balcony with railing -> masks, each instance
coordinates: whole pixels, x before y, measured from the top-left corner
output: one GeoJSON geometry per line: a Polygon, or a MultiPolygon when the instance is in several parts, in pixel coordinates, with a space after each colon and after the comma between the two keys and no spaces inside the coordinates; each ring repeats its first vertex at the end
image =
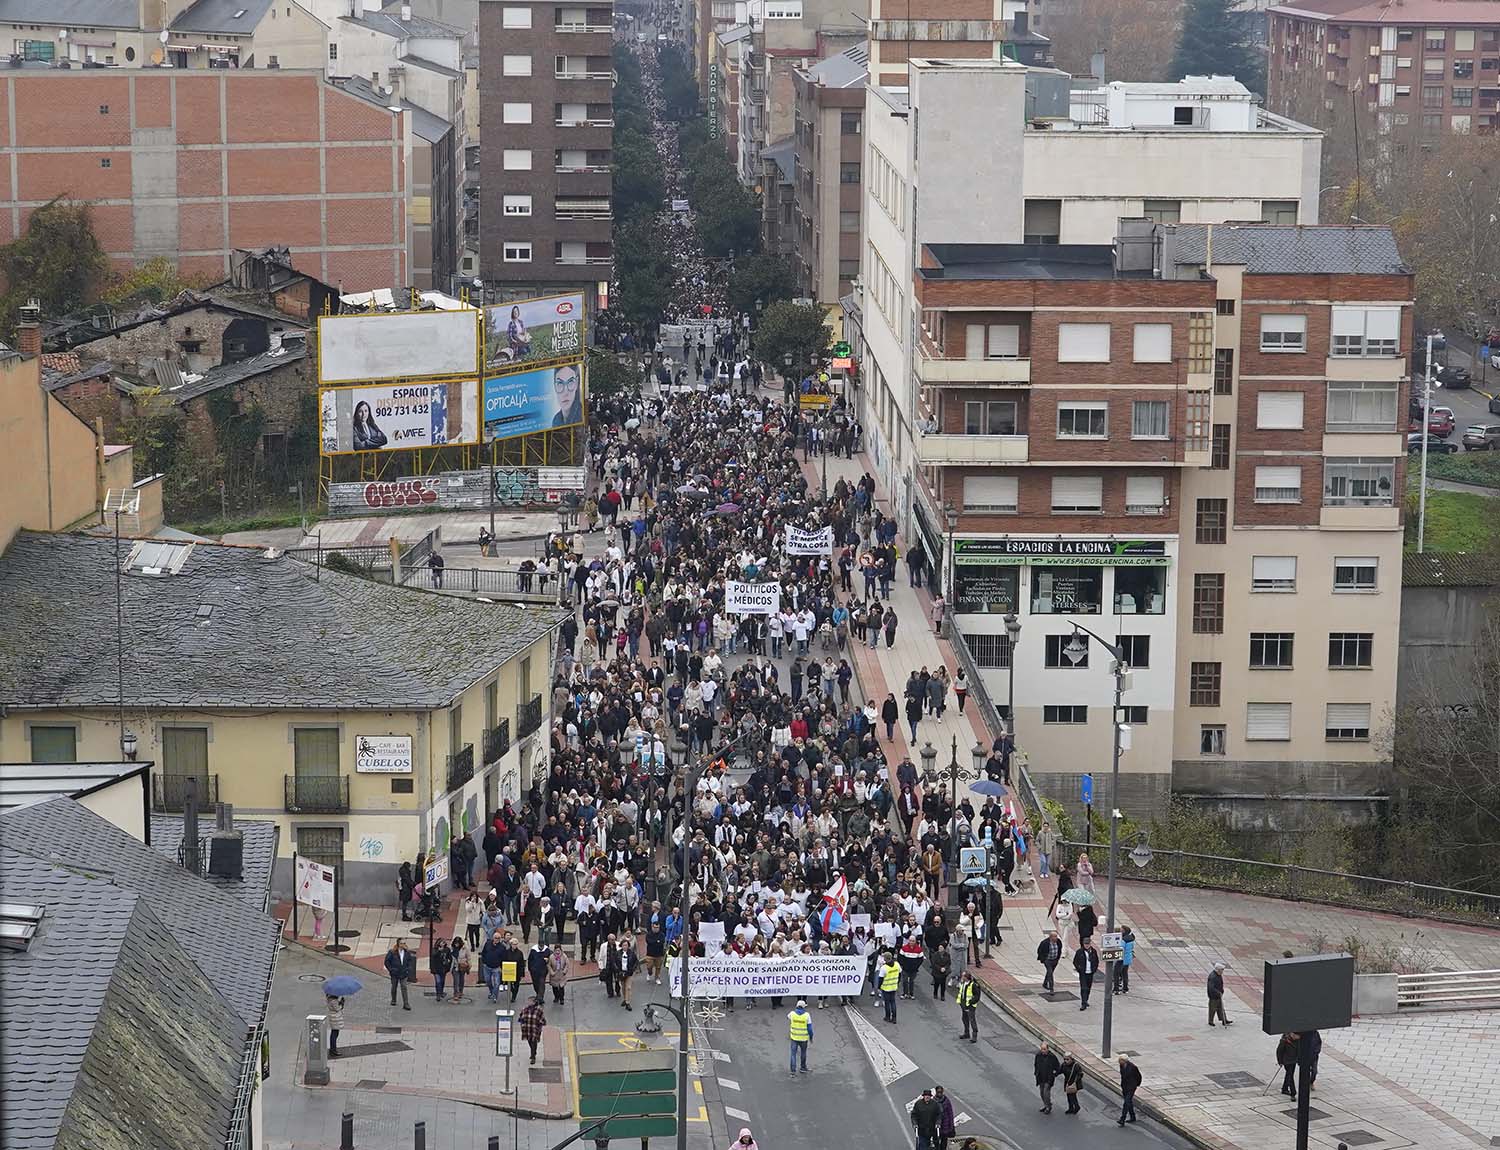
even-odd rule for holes
{"type": "Polygon", "coordinates": [[[542,726],[543,714],[543,697],[538,693],[531,699],[518,705],[516,715],[516,738],[524,738],[538,730],[542,726]]]}
{"type": "Polygon", "coordinates": [[[1030,339],[1030,314],[1023,312],[953,312],[937,309],[924,313],[916,363],[917,376],[923,384],[945,386],[983,384],[1029,384],[1031,380],[1030,339]]]}
{"type": "Polygon", "coordinates": [[[174,813],[184,811],[189,780],[196,782],[196,796],[200,808],[216,807],[218,803],[218,775],[194,775],[161,773],[151,775],[152,807],[154,811],[174,813]]]}
{"type": "Polygon", "coordinates": [[[1025,434],[950,434],[935,431],[931,433],[919,433],[916,438],[917,457],[920,465],[976,465],[1010,463],[1021,464],[1029,462],[1029,436],[1025,434]]]}
{"type": "Polygon", "coordinates": [[[350,784],[348,775],[285,775],[284,780],[284,806],[287,813],[344,813],[350,809],[350,784]]]}
{"type": "Polygon", "coordinates": [[[447,790],[452,791],[461,787],[472,779],[474,772],[474,744],[465,744],[459,751],[448,756],[446,774],[447,790]]]}
{"type": "Polygon", "coordinates": [[[507,718],[499,721],[498,725],[485,731],[482,740],[483,762],[486,767],[498,761],[509,751],[511,743],[511,721],[507,718]]]}

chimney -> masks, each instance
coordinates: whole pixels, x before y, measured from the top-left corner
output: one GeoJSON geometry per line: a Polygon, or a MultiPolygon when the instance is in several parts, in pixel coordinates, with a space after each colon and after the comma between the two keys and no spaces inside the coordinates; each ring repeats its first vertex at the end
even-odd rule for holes
{"type": "Polygon", "coordinates": [[[372,71],[370,74],[370,82],[373,93],[379,95],[381,91],[380,75],[378,71],[372,71]]]}
{"type": "Polygon", "coordinates": [[[201,860],[198,841],[199,835],[199,810],[198,779],[192,775],[188,775],[183,778],[184,790],[184,822],[182,843],[179,852],[179,863],[187,870],[194,874],[201,874],[201,860]]]}
{"type": "Polygon", "coordinates": [[[42,350],[41,331],[40,327],[41,309],[38,300],[33,297],[18,309],[17,338],[18,346],[17,350],[25,357],[39,357],[42,350]]]}
{"type": "Polygon", "coordinates": [[[215,877],[238,881],[243,878],[243,833],[234,827],[232,804],[219,804],[217,815],[217,830],[208,838],[208,874],[215,877]]]}
{"type": "Polygon", "coordinates": [[[1093,53],[1090,58],[1090,69],[1094,77],[1101,85],[1106,82],[1105,67],[1106,54],[1102,51],[1093,53]]]}
{"type": "Polygon", "coordinates": [[[410,5],[403,4],[400,9],[400,20],[403,22],[408,22],[411,20],[412,10],[410,5]]]}

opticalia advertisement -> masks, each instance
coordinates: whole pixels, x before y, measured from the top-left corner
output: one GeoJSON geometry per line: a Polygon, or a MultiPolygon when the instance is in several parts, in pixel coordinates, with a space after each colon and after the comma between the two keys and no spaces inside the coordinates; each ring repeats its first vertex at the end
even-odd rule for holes
{"type": "Polygon", "coordinates": [[[477,381],[471,379],[438,383],[415,383],[326,389],[320,393],[320,441],[322,455],[401,450],[476,443],[479,437],[476,407],[477,381]]]}
{"type": "Polygon", "coordinates": [[[487,378],[484,382],[483,395],[484,438],[485,442],[582,424],[584,420],[584,369],[581,363],[575,362],[554,367],[487,378]]]}
{"type": "Polygon", "coordinates": [[[583,297],[581,293],[523,300],[485,308],[485,348],[486,370],[502,370],[508,367],[581,357],[585,350],[585,322],[583,297]]]}

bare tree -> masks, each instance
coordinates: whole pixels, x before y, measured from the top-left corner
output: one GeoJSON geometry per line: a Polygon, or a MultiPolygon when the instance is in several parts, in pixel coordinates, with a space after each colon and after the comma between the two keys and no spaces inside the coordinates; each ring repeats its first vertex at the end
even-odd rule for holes
{"type": "Polygon", "coordinates": [[[1054,8],[1049,4],[1044,32],[1051,40],[1056,67],[1074,74],[1089,74],[1092,54],[1104,51],[1108,78],[1144,82],[1169,80],[1170,65],[1178,42],[1182,5],[1181,0],[1068,0],[1054,8]]]}

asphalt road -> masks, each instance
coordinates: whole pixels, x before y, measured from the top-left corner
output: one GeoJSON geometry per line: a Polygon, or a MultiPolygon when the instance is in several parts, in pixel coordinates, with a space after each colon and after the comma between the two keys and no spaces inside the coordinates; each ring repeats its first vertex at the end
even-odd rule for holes
{"type": "Polygon", "coordinates": [[[1032,1073],[1033,1043],[992,1008],[981,1008],[982,1037],[978,1044],[958,1043],[958,1009],[950,1002],[933,1002],[924,979],[916,1000],[899,1003],[899,1022],[893,1027],[883,1022],[879,1004],[863,994],[852,1007],[812,1005],[814,1032],[807,1075],[789,1075],[786,1013],[793,1003],[774,1010],[767,1001],[749,1010],[742,1001],[707,1033],[712,1045],[730,1058],[716,1063],[726,1126],[733,1134],[741,1124],[750,1126],[760,1146],[769,1150],[799,1145],[887,1148],[912,1144],[907,1108],[926,1087],[941,1084],[954,1099],[958,1140],[970,1135],[1013,1150],[1149,1148],[1185,1148],[1191,1144],[1146,1119],[1122,1129],[1116,1125],[1119,1103],[1096,1082],[1085,1082],[1080,1116],[1067,1116],[1060,1085],[1054,1090],[1054,1113],[1042,1116],[1032,1073]]]}
{"type": "MultiPolygon", "coordinates": [[[[1500,422],[1500,416],[1490,412],[1488,406],[1490,399],[1500,395],[1500,369],[1489,367],[1482,369],[1474,352],[1472,342],[1466,338],[1450,337],[1449,347],[1436,358],[1450,366],[1468,367],[1473,377],[1473,385],[1470,389],[1454,390],[1435,387],[1432,400],[1433,406],[1448,406],[1454,411],[1456,428],[1453,441],[1458,441],[1464,428],[1472,424],[1500,422]]],[[[1420,398],[1421,390],[1420,380],[1414,380],[1413,393],[1420,398]]]]}

